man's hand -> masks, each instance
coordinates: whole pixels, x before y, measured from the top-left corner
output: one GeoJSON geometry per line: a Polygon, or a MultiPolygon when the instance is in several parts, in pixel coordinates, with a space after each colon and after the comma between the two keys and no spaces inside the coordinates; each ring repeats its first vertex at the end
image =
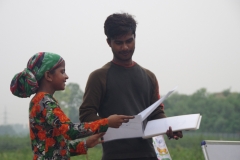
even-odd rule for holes
{"type": "Polygon", "coordinates": [[[169,139],[173,139],[171,138],[178,140],[178,139],[183,137],[182,131],[180,131],[172,132],[172,128],[170,127],[169,126],[169,131],[168,129],[166,133],[169,139]]]}
{"type": "Polygon", "coordinates": [[[122,123],[126,123],[130,120],[128,119],[132,119],[135,117],[133,116],[119,115],[112,115],[108,117],[108,123],[109,127],[115,128],[119,128],[122,124],[122,123]]]}

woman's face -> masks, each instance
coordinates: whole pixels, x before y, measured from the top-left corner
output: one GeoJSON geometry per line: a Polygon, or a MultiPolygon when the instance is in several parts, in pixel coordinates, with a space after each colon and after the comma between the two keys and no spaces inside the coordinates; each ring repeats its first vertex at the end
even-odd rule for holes
{"type": "Polygon", "coordinates": [[[65,71],[65,61],[63,61],[59,66],[59,67],[55,69],[53,74],[52,75],[52,84],[53,88],[57,91],[58,90],[64,90],[65,88],[65,83],[68,78],[68,77],[65,71]]]}

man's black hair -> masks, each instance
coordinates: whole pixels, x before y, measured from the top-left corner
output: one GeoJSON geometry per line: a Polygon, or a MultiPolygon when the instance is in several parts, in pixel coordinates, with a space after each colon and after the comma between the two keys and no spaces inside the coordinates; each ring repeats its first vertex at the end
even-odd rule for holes
{"type": "Polygon", "coordinates": [[[134,16],[127,13],[115,13],[109,16],[108,16],[104,24],[104,30],[105,34],[109,40],[110,39],[115,38],[119,36],[124,35],[130,32],[136,36],[135,32],[136,30],[137,23],[133,17],[134,16]]]}

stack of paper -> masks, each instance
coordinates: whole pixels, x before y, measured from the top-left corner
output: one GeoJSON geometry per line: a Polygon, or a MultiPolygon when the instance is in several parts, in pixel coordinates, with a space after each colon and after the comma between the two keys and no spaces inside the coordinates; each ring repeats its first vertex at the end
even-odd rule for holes
{"type": "Polygon", "coordinates": [[[118,139],[135,138],[137,137],[148,138],[166,133],[170,126],[172,127],[172,131],[193,130],[195,130],[199,128],[201,120],[201,115],[199,114],[193,114],[185,115],[170,117],[154,120],[148,121],[144,129],[143,125],[143,121],[161,104],[171,93],[173,93],[176,88],[174,88],[174,89],[170,91],[164,96],[153,104],[137,115],[127,123],[123,123],[119,128],[109,128],[105,135],[104,136],[104,140],[105,142],[118,139]]]}
{"type": "Polygon", "coordinates": [[[172,131],[194,130],[200,129],[199,128],[202,116],[199,114],[188,114],[190,115],[185,115],[170,117],[165,118],[161,119],[154,120],[148,121],[148,122],[144,131],[143,138],[148,138],[166,133],[166,132],[169,128],[170,125],[172,129],[172,131]]]}

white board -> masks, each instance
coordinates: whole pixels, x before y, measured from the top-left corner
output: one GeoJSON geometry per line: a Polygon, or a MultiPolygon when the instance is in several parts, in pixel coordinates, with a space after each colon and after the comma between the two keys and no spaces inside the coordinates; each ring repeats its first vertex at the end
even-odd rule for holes
{"type": "Polygon", "coordinates": [[[206,140],[204,141],[203,141],[201,145],[202,145],[203,155],[204,153],[205,160],[240,160],[240,141],[222,141],[210,140],[206,140]]]}

